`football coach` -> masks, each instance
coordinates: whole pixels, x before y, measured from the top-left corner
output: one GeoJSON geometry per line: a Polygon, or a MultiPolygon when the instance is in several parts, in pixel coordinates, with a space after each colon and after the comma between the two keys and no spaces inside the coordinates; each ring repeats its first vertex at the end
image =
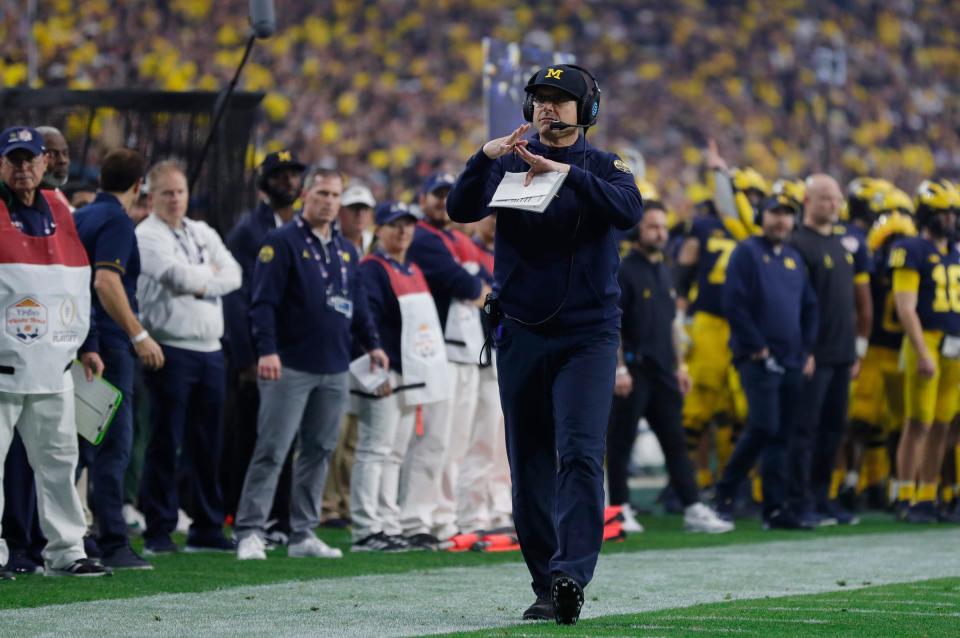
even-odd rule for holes
{"type": "Polygon", "coordinates": [[[596,123],[602,92],[591,72],[571,64],[541,68],[526,84],[523,108],[525,123],[506,136],[490,140],[468,162],[446,199],[449,216],[456,222],[474,222],[498,211],[498,230],[495,242],[495,284],[484,310],[491,315],[512,480],[515,523],[524,559],[532,576],[536,601],[524,614],[525,619],[553,619],[562,624],[576,623],[583,601],[583,588],[591,580],[602,542],[605,435],[614,385],[621,315],[617,279],[619,260],[613,229],[627,230],[639,223],[642,213],[642,200],[628,166],[615,155],[595,148],[586,141],[586,131],[596,123]],[[542,213],[488,207],[501,179],[509,172],[526,174],[525,185],[537,175],[554,172],[566,174],[559,192],[542,213]],[[523,137],[533,127],[534,135],[523,137]]]}

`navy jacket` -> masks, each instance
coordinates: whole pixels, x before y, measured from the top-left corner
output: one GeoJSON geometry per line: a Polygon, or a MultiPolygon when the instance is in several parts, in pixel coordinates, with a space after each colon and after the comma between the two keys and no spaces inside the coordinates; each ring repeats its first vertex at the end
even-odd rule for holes
{"type": "MultiPolygon", "coordinates": [[[[139,250],[134,224],[116,197],[110,193],[100,192],[92,203],[76,211],[74,219],[78,234],[86,250],[95,275],[96,270],[104,268],[119,273],[132,312],[138,313],[136,290],[141,267],[139,250]]],[[[95,325],[81,351],[100,351],[101,340],[116,348],[133,348],[124,330],[110,317],[100,302],[98,295],[93,290],[92,295],[93,321],[95,325]]]]}
{"type": "Polygon", "coordinates": [[[621,340],[625,363],[629,365],[648,361],[672,378],[677,363],[673,340],[673,322],[676,310],[675,305],[676,301],[671,272],[662,255],[650,257],[638,250],[634,250],[623,259],[618,276],[618,281],[622,292],[620,304],[624,314],[621,340]]]}
{"type": "MultiPolygon", "coordinates": [[[[258,355],[279,354],[283,365],[303,372],[319,374],[333,374],[345,372],[349,366],[352,336],[367,350],[380,347],[379,336],[371,318],[367,297],[358,273],[359,257],[355,247],[332,230],[332,240],[328,247],[329,263],[325,264],[326,278],[307,241],[308,227],[300,228],[296,219],[267,234],[260,249],[254,274],[250,318],[252,333],[258,355]],[[353,304],[352,319],[330,307],[328,303],[328,291],[330,295],[347,297],[353,304]]],[[[319,240],[314,237],[313,244],[322,255],[319,240]]]]}
{"type": "MultiPolygon", "coordinates": [[[[441,330],[445,328],[450,302],[454,299],[475,300],[480,294],[483,280],[481,274],[472,275],[459,264],[439,237],[417,225],[412,243],[407,252],[408,260],[416,263],[423,273],[433,295],[440,321],[441,330]]],[[[450,237],[450,230],[442,231],[450,237]]]]}
{"type": "MultiPolygon", "coordinates": [[[[572,146],[556,149],[545,146],[536,135],[529,140],[528,151],[571,166],[570,171],[555,201],[541,214],[505,208],[499,213],[495,243],[495,289],[506,314],[528,322],[541,321],[562,306],[550,323],[551,329],[618,324],[621,312],[617,304],[620,290],[617,281],[619,258],[614,228],[625,230],[637,225],[642,215],[642,201],[633,177],[626,165],[613,154],[598,150],[581,138],[572,146]]],[[[446,199],[450,218],[459,222],[474,222],[491,213],[487,206],[505,172],[527,172],[529,166],[513,153],[491,161],[481,150],[470,158],[446,199]]]]}
{"type": "Polygon", "coordinates": [[[225,244],[241,267],[242,271],[242,281],[241,288],[223,297],[223,306],[225,325],[224,343],[232,366],[241,370],[257,363],[257,355],[253,343],[249,318],[249,311],[255,266],[260,245],[268,233],[277,227],[273,209],[266,202],[261,202],[254,210],[244,214],[227,236],[225,244]]]}
{"type": "MultiPolygon", "coordinates": [[[[369,259],[360,265],[359,274],[368,298],[371,316],[379,332],[382,346],[390,361],[390,368],[402,375],[401,350],[402,318],[399,302],[390,282],[389,276],[380,263],[369,259]]],[[[403,265],[379,251],[377,255],[398,267],[405,274],[410,275],[410,259],[403,265]]]]}
{"type": "Polygon", "coordinates": [[[817,300],[801,256],[793,247],[783,244],[778,255],[767,240],[761,237],[752,237],[740,242],[730,257],[723,291],[724,311],[730,326],[730,344],[734,361],[743,359],[765,348],[783,367],[800,368],[815,344],[818,330],[818,315],[817,300]]]}

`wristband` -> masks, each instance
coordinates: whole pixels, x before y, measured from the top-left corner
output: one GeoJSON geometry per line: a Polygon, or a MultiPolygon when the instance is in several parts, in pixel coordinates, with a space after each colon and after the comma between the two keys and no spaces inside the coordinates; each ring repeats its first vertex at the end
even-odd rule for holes
{"type": "Polygon", "coordinates": [[[130,338],[133,344],[139,344],[148,338],[150,336],[146,328],[139,333],[130,338]]]}
{"type": "Polygon", "coordinates": [[[629,374],[629,369],[625,366],[619,366],[616,370],[616,375],[619,376],[625,375],[629,374]]]}
{"type": "Polygon", "coordinates": [[[855,344],[856,354],[857,358],[861,359],[865,357],[868,349],[869,343],[867,338],[861,336],[857,336],[855,344]]]}

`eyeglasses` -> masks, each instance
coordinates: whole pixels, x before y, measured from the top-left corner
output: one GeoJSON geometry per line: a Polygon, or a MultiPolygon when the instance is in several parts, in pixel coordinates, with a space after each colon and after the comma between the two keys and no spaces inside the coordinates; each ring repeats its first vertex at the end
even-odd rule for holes
{"type": "Polygon", "coordinates": [[[22,156],[4,156],[2,160],[9,163],[15,167],[19,167],[37,165],[39,164],[40,156],[28,157],[24,155],[22,156]]]}
{"type": "Polygon", "coordinates": [[[551,104],[558,105],[567,102],[574,101],[572,97],[563,93],[557,93],[553,94],[534,94],[532,99],[535,106],[543,106],[547,104],[551,104]]]}

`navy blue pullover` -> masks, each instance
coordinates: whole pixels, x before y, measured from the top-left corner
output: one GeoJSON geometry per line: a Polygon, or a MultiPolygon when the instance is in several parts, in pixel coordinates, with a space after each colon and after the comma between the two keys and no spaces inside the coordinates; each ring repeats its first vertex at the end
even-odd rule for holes
{"type": "Polygon", "coordinates": [[[773,245],[763,237],[752,237],[740,242],[732,254],[727,269],[723,291],[724,313],[730,324],[730,344],[734,361],[743,359],[766,348],[777,362],[787,368],[800,368],[816,342],[818,327],[817,299],[800,254],[789,245],[783,244],[779,253],[775,252],[773,245]]]}
{"type": "Polygon", "coordinates": [[[266,235],[277,227],[274,211],[267,203],[261,202],[254,210],[242,216],[227,236],[225,244],[242,269],[242,287],[222,298],[225,324],[225,346],[233,367],[241,370],[257,363],[257,357],[252,338],[249,314],[254,274],[259,248],[266,235]]]}
{"type": "MultiPolygon", "coordinates": [[[[345,372],[350,362],[351,334],[367,351],[380,347],[379,335],[371,319],[367,297],[358,274],[359,258],[355,247],[335,231],[331,231],[331,242],[326,246],[330,261],[325,261],[326,278],[307,241],[308,225],[301,229],[294,220],[267,234],[261,246],[254,273],[250,317],[253,337],[258,355],[279,354],[282,364],[299,371],[320,374],[333,374],[345,372]],[[328,306],[328,286],[332,294],[346,297],[354,303],[352,320],[328,306]],[[345,266],[345,283],[342,270],[345,266]]],[[[320,240],[313,236],[313,246],[323,255],[320,240]]]]}
{"type": "MultiPolygon", "coordinates": [[[[390,359],[390,369],[402,375],[401,350],[402,318],[398,299],[391,285],[389,277],[381,264],[373,260],[366,260],[360,264],[359,274],[368,298],[371,317],[380,334],[381,346],[390,359]]],[[[380,251],[377,255],[399,269],[405,275],[411,275],[409,258],[403,265],[380,251]]]]}
{"type": "MultiPolygon", "coordinates": [[[[547,147],[534,134],[527,147],[530,152],[570,166],[570,170],[557,197],[542,214],[503,208],[499,215],[495,240],[495,289],[506,314],[528,322],[542,321],[563,304],[548,326],[551,330],[603,325],[618,326],[621,312],[618,306],[619,290],[617,275],[619,263],[618,247],[614,229],[626,230],[636,225],[642,217],[642,201],[633,176],[616,155],[596,149],[581,136],[573,145],[562,148],[547,147]]],[[[490,214],[489,203],[505,172],[526,172],[530,167],[513,153],[491,161],[481,150],[470,158],[447,198],[448,215],[456,222],[475,222],[490,214]]]]}
{"type": "MultiPolygon", "coordinates": [[[[476,275],[471,274],[458,263],[455,257],[447,248],[441,238],[417,225],[412,243],[407,252],[408,260],[416,263],[423,273],[434,299],[439,317],[441,329],[445,327],[450,303],[452,299],[473,300],[479,297],[482,287],[482,277],[480,273],[476,275]]],[[[453,239],[449,230],[439,231],[443,232],[453,239]]]]}

